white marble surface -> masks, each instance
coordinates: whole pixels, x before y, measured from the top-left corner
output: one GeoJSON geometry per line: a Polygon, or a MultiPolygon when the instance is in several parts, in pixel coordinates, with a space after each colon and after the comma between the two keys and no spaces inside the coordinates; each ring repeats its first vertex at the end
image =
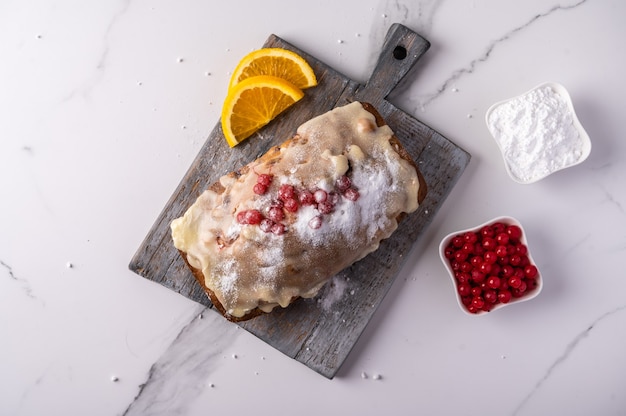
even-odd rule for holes
{"type": "Polygon", "coordinates": [[[123,0],[119,1],[7,0],[0,2],[0,217],[0,415],[182,415],[259,413],[263,414],[626,415],[626,186],[624,126],[626,3],[620,0],[321,1],[301,2],[123,0]],[[433,43],[413,78],[389,99],[469,151],[473,157],[469,167],[415,249],[387,297],[335,379],[329,381],[209,311],[203,314],[200,306],[127,270],[128,262],[217,120],[230,71],[242,55],[258,47],[274,32],[360,82],[367,79],[387,29],[393,21],[406,24],[433,43]],[[513,215],[523,223],[546,284],[538,298],[477,319],[458,310],[449,280],[437,254],[438,243],[448,232],[475,225],[498,215],[513,215]],[[594,143],[589,160],[532,185],[517,185],[508,176],[482,117],[491,103],[523,92],[544,81],[558,81],[568,88],[579,117],[594,143]]]}

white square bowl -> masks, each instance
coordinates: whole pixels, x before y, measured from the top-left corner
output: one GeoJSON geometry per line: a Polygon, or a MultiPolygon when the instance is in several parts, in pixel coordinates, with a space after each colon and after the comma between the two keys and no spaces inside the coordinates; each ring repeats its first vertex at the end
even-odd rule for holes
{"type": "Polygon", "coordinates": [[[592,142],[577,117],[569,94],[565,87],[558,83],[546,82],[518,96],[495,103],[486,112],[485,120],[488,129],[500,149],[507,172],[514,181],[523,184],[536,182],[558,171],[580,164],[589,156],[592,142]]]}
{"type": "MultiPolygon", "coordinates": [[[[526,233],[519,221],[512,217],[502,216],[490,220],[477,226],[448,234],[441,242],[439,248],[439,253],[442,261],[452,281],[456,298],[461,310],[467,314],[473,316],[479,316],[507,306],[530,300],[538,296],[542,289],[543,285],[543,277],[539,270],[535,280],[535,287],[527,291],[518,297],[513,296],[508,303],[504,303],[498,302],[491,305],[490,311],[479,310],[474,312],[470,311],[463,297],[459,292],[459,287],[460,283],[456,276],[457,271],[446,254],[447,249],[455,237],[462,236],[467,233],[474,233],[478,232],[486,226],[500,223],[505,226],[516,225],[521,229],[522,233],[519,243],[523,244],[527,249],[526,255],[530,264],[537,267],[532,257],[526,236],[526,233]]],[[[470,282],[472,286],[480,286],[480,283],[470,282]]],[[[501,274],[499,279],[503,279],[501,274]]]]}

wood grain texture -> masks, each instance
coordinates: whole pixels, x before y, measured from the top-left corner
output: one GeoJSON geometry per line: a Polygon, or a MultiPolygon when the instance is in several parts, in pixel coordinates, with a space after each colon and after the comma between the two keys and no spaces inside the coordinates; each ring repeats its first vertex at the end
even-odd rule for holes
{"type": "Polygon", "coordinates": [[[429,42],[404,26],[397,24],[390,28],[371,78],[365,85],[358,84],[312,56],[274,35],[270,36],[263,46],[290,49],[304,57],[311,65],[318,78],[318,86],[307,90],[303,99],[249,139],[231,150],[226,143],[218,122],[128,266],[136,273],[209,307],[211,303],[172,244],[169,225],[172,220],[182,215],[206,187],[223,175],[244,165],[266,152],[271,146],[279,144],[293,135],[299,125],[311,118],[354,100],[367,101],[375,106],[417,163],[428,184],[428,195],[418,210],[405,218],[396,232],[381,244],[379,249],[333,278],[317,298],[297,301],[289,307],[237,324],[270,345],[328,378],[334,377],[337,372],[391,286],[413,244],[431,221],[469,162],[470,155],[440,134],[394,106],[384,99],[411,70],[416,62],[429,47],[429,42]]]}

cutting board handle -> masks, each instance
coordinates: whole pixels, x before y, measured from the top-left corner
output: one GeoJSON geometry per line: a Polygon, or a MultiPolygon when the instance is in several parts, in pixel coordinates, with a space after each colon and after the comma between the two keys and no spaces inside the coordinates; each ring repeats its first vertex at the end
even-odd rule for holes
{"type": "Polygon", "coordinates": [[[396,23],[389,28],[378,61],[367,83],[358,95],[364,99],[374,104],[385,99],[389,94],[400,82],[424,53],[429,49],[430,43],[422,37],[402,24],[396,23]]]}

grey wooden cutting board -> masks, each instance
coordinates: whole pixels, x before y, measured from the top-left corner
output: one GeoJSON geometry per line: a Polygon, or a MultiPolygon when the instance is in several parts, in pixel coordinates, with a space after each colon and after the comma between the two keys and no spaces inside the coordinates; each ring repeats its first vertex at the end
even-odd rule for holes
{"type": "Polygon", "coordinates": [[[226,144],[219,121],[131,261],[129,267],[138,274],[211,308],[212,304],[188,270],[171,242],[169,224],[175,218],[181,216],[205,188],[223,175],[244,165],[293,135],[299,125],[311,118],[354,100],[367,101],[375,106],[418,164],[428,185],[428,195],[418,210],[406,218],[392,237],[382,243],[378,250],[336,276],[315,299],[299,300],[286,309],[280,309],[238,325],[284,353],[328,378],[334,377],[394,281],[414,243],[431,221],[469,162],[469,154],[432,129],[386,101],[388,94],[404,77],[430,46],[429,42],[404,26],[395,23],[388,32],[376,66],[366,85],[360,85],[312,56],[274,35],[268,38],[263,47],[279,47],[295,51],[308,61],[318,78],[318,86],[305,91],[305,97],[259,132],[233,149],[226,144]]]}

